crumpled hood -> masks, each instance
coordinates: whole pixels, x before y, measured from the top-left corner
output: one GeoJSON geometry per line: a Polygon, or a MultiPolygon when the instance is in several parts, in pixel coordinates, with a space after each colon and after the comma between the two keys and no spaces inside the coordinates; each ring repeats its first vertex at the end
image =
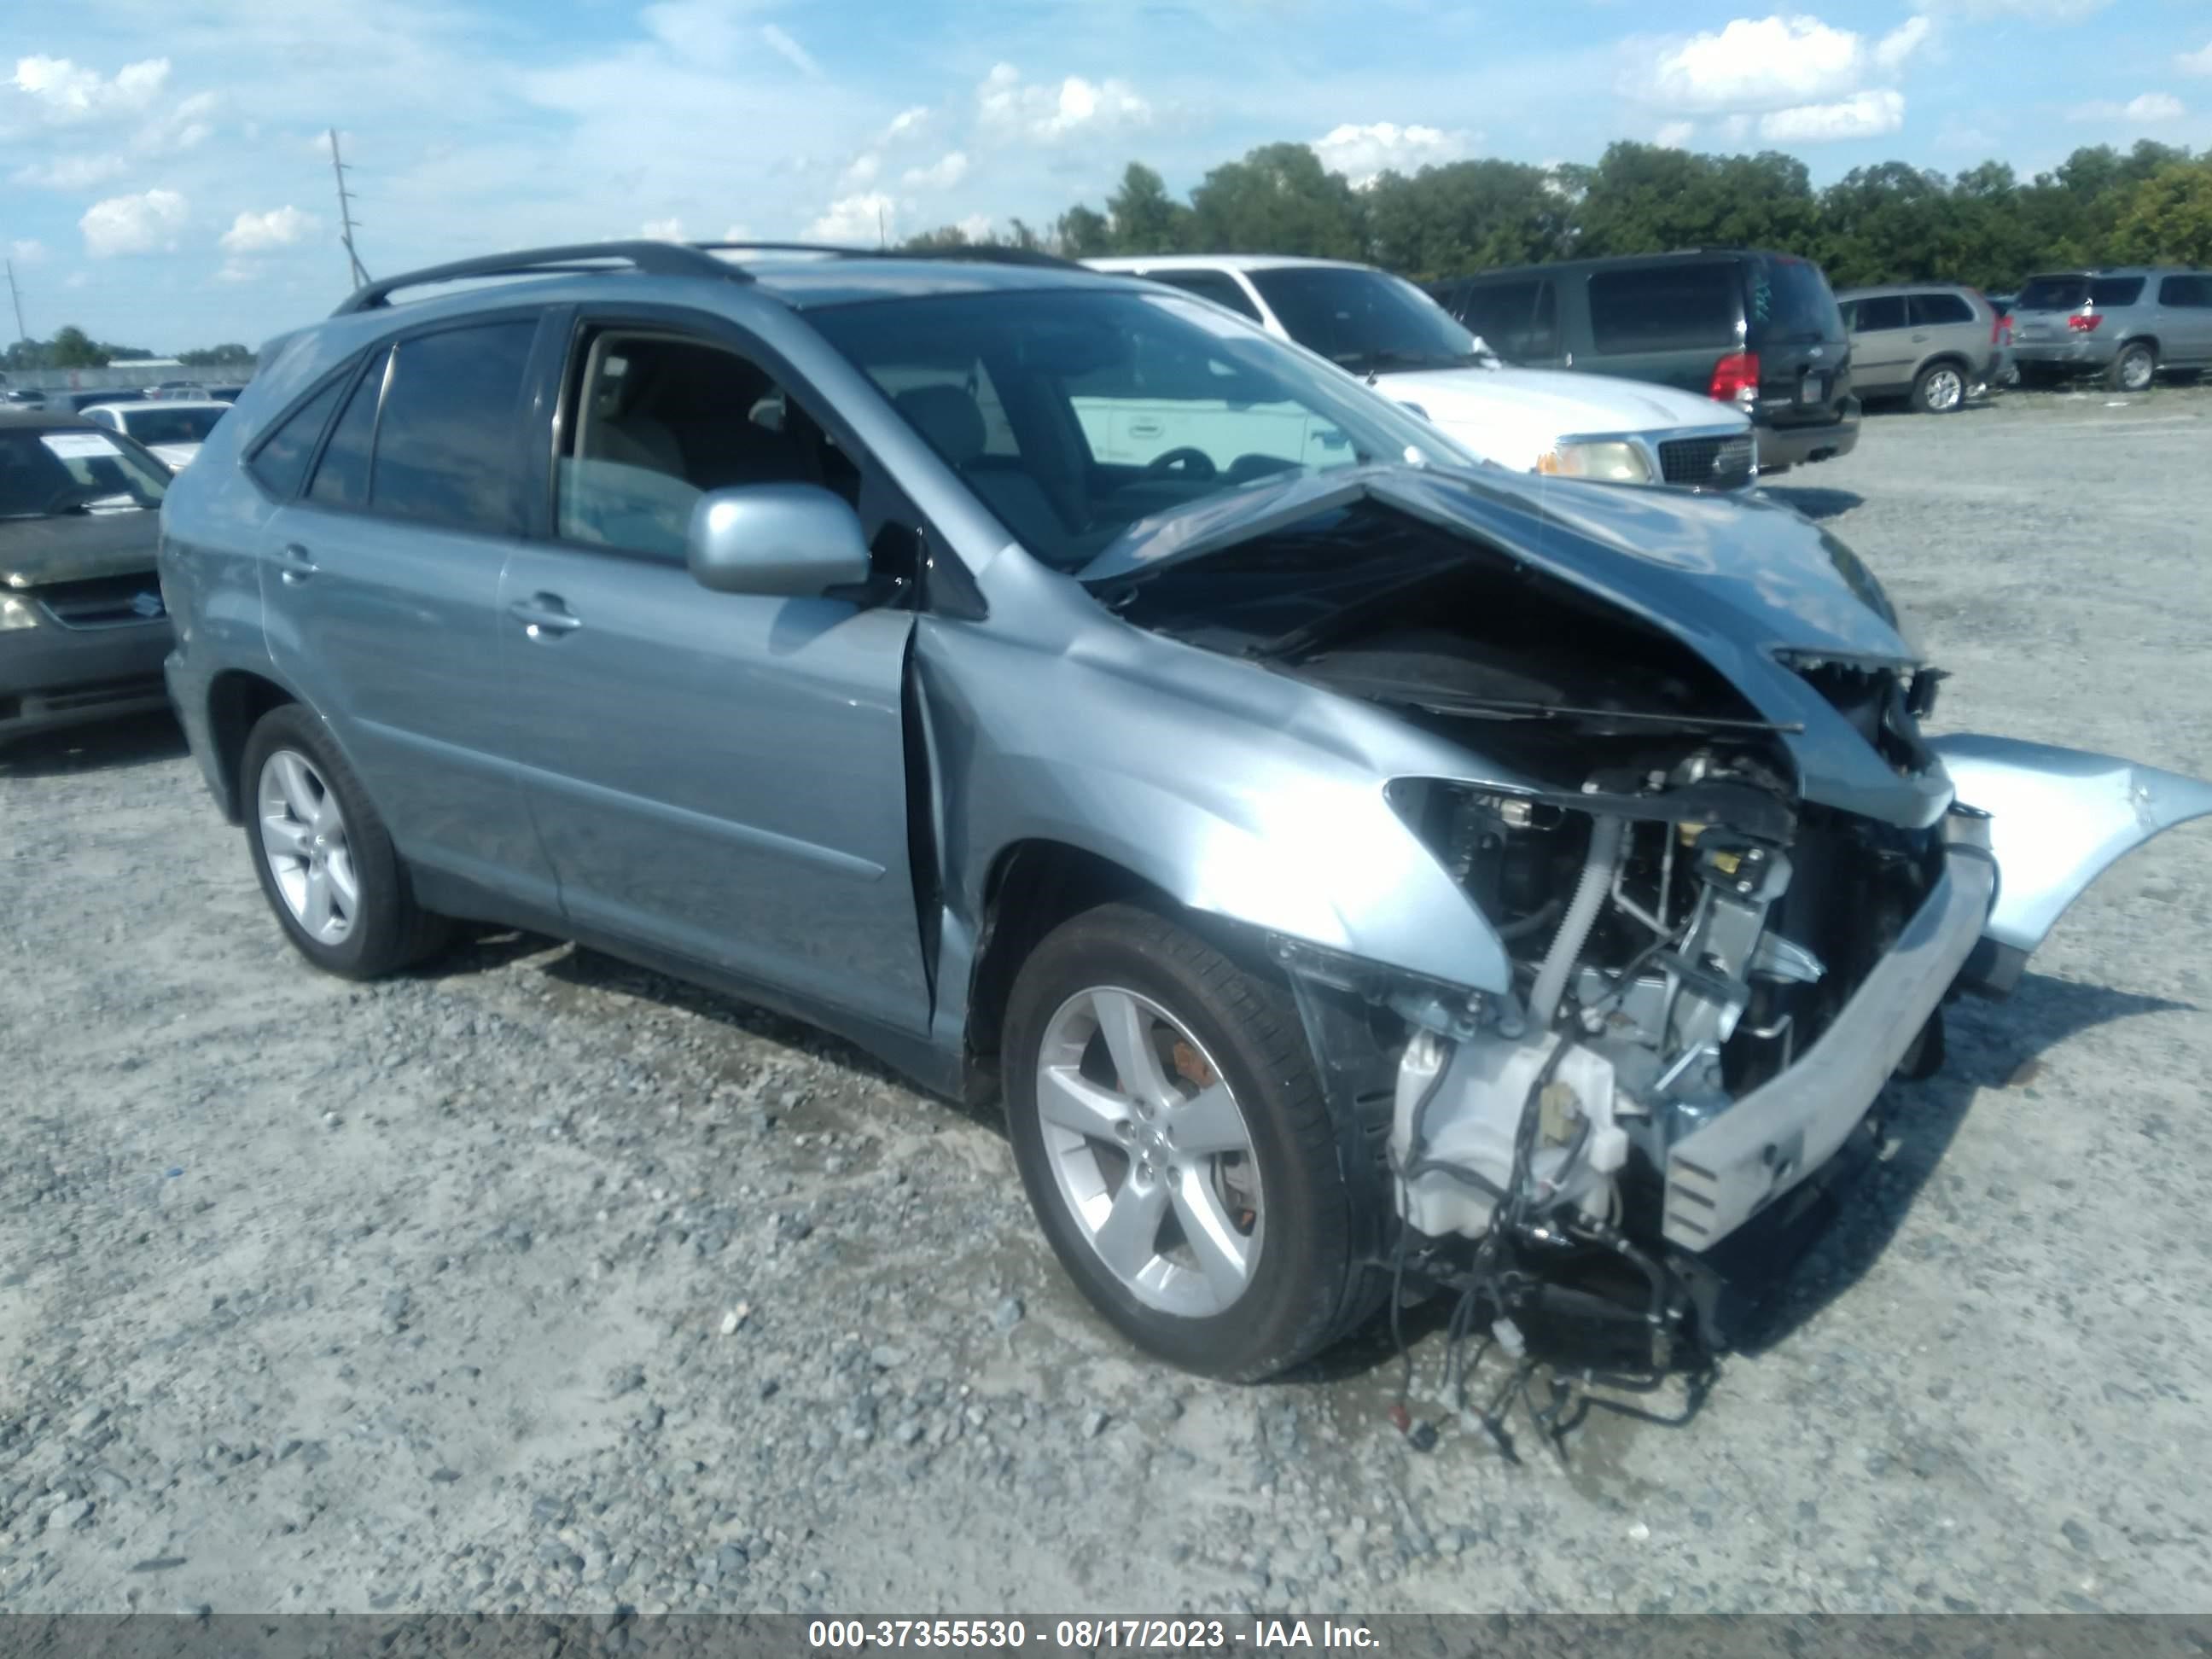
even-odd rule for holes
{"type": "Polygon", "coordinates": [[[1264,536],[1364,500],[1396,509],[1604,599],[1682,641],[1729,680],[1766,719],[1789,730],[1806,798],[1901,823],[1923,825],[1940,814],[1950,794],[1942,775],[1900,777],[1783,657],[1818,658],[1913,669],[1923,661],[1877,582],[1846,545],[1793,511],[1760,499],[1692,495],[1510,473],[1373,465],[1268,478],[1135,526],[1078,574],[1085,584],[1114,586],[1264,536]]]}
{"type": "Polygon", "coordinates": [[[1398,403],[1415,404],[1442,428],[1470,442],[1498,464],[1525,471],[1551,442],[1559,437],[1679,429],[1746,430],[1751,422],[1741,411],[1704,397],[1662,386],[1607,376],[1504,367],[1389,373],[1376,377],[1374,388],[1398,403]]]}
{"type": "Polygon", "coordinates": [[[77,513],[33,520],[0,520],[0,586],[17,589],[106,575],[152,571],[155,568],[160,517],[156,509],[133,509],[106,513],[77,513]]]}

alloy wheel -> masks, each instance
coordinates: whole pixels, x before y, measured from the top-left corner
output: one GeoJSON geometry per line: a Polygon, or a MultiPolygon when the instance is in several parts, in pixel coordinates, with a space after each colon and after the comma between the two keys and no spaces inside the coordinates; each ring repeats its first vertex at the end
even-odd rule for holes
{"type": "Polygon", "coordinates": [[[1939,368],[1929,376],[1925,388],[1925,398],[1928,408],[1934,412],[1951,412],[1964,401],[1965,389],[1963,380],[1956,370],[1948,368],[1939,368]]]}
{"type": "Polygon", "coordinates": [[[296,751],[280,749],[271,753],[262,767],[258,786],[258,825],[262,848],[276,886],[295,921],[315,942],[330,946],[342,943],[353,930],[361,905],[360,887],[340,804],[311,760],[296,751]]]}
{"type": "Polygon", "coordinates": [[[1061,1005],[1047,1025],[1037,1060],[1036,1103],[1047,1158],[1060,1196],[1092,1249],[1127,1291],[1146,1306],[1190,1318],[1222,1313],[1249,1287],[1264,1245],[1264,1205],[1251,1131],[1235,1095],[1210,1054],[1182,1024],[1157,1003],[1124,988],[1097,987],[1079,992],[1061,1005]]]}
{"type": "Polygon", "coordinates": [[[2122,389],[2130,392],[2141,392],[2150,386],[2154,373],[2154,362],[2148,352],[2137,348],[2130,349],[2122,358],[2120,377],[2122,389]]]}

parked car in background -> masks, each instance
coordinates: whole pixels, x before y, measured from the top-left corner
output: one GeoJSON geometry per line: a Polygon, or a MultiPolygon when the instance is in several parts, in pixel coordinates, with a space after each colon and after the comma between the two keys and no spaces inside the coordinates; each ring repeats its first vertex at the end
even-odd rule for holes
{"type": "Polygon", "coordinates": [[[2161,370],[2198,372],[2212,365],[2212,272],[2146,267],[2054,273],[2033,276],[2022,285],[2013,313],[2014,354],[2025,384],[2049,384],[2070,376],[2100,374],[2113,389],[2132,392],[2148,390],[2161,370]]]}
{"type": "Polygon", "coordinates": [[[199,400],[204,398],[204,386],[197,380],[172,380],[160,382],[146,389],[147,398],[156,400],[199,400]]]}
{"type": "MultiPolygon", "coordinates": [[[[1509,367],[1416,286],[1371,266],[1315,259],[1248,256],[1176,256],[1087,260],[1093,270],[1140,276],[1223,305],[1276,336],[1305,346],[1368,381],[1389,398],[1419,412],[1477,455],[1509,469],[1641,484],[1665,483],[1719,490],[1747,488],[1756,477],[1756,446],[1747,416],[1702,397],[1630,380],[1509,367]]],[[[1182,423],[1197,418],[1197,404],[1164,404],[1150,440],[1164,450],[1188,441],[1182,423]]]]}
{"type": "Polygon", "coordinates": [[[0,745],[32,732],[167,706],[161,667],[172,638],[155,569],[160,508],[173,475],[136,442],[72,415],[0,410],[0,745]]]}
{"type": "Polygon", "coordinates": [[[2016,294],[2008,292],[2002,294],[1987,295],[1987,301],[1999,317],[2009,317],[2016,300],[2016,294]]]}
{"type": "Polygon", "coordinates": [[[42,409],[49,405],[48,395],[44,390],[35,387],[15,387],[0,392],[0,404],[18,408],[42,409]]]}
{"type": "Polygon", "coordinates": [[[57,402],[71,412],[81,413],[97,404],[138,402],[145,400],[146,393],[140,388],[105,388],[95,390],[80,390],[60,394],[57,402]]]}
{"type": "Polygon", "coordinates": [[[227,404],[234,404],[244,389],[241,385],[210,386],[205,389],[206,398],[227,404]]]}
{"type": "Polygon", "coordinates": [[[1293,1366],[1414,1286],[1502,1322],[1540,1358],[1563,1320],[1604,1342],[1605,1370],[1661,1374],[1725,1346],[1730,1259],[1770,1279],[1835,1180],[1872,1152],[1866,1115],[1893,1072],[1933,1072],[1948,994],[2008,986],[2068,904],[2115,858],[2212,805],[2212,787],[2130,763],[1996,738],[1921,733],[1938,684],[1875,579],[1830,532],[1767,502],[1534,477],[1488,465],[1315,356],[1160,284],[983,254],[732,258],[699,246],[640,241],[500,255],[380,282],[283,342],[167,501],[160,571],[181,613],[168,675],[194,754],[285,937],[319,969],[368,979],[429,956],[460,916],[571,938],[822,1024],[952,1098],[998,1098],[1038,1223],[1075,1285],[1128,1338],[1182,1366],[1248,1380],[1293,1366]],[[1151,420],[1154,374],[1224,404],[1207,449],[1120,459],[1114,433],[1151,420]]]}
{"type": "Polygon", "coordinates": [[[123,432],[146,447],[173,471],[180,471],[195,459],[209,434],[231,406],[214,400],[163,400],[93,404],[83,411],[86,418],[112,431],[123,432]]]}
{"type": "Polygon", "coordinates": [[[1793,255],[1754,251],[1699,250],[1675,253],[1576,261],[1489,271],[1430,286],[1442,305],[1510,362],[1620,376],[1702,394],[1743,410],[1756,423],[1760,470],[1771,471],[1850,453],[1858,440],[1860,408],[1851,377],[1850,342],[1829,286],[1817,264],[1793,255]]]}
{"type": "Polygon", "coordinates": [[[2011,369],[2010,327],[1978,291],[1960,284],[1927,283],[1878,286],[1844,291],[1836,297],[1851,339],[1851,380],[1861,398],[1905,398],[1922,412],[1952,413],[1963,407],[1968,398],[2004,383],[2011,369]]]}

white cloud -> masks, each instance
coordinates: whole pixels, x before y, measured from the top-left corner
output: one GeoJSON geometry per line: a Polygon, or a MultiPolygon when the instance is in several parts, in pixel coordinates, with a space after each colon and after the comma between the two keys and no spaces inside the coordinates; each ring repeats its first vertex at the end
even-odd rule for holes
{"type": "Polygon", "coordinates": [[[2177,54],[2175,60],[2178,66],[2185,73],[2197,76],[2212,76],[2212,41],[2209,41],[2203,48],[2197,52],[2177,54]]]}
{"type": "Polygon", "coordinates": [[[818,78],[822,72],[817,64],[789,33],[776,25],[768,24],[762,27],[761,38],[770,48],[807,76],[818,78]]]}
{"type": "Polygon", "coordinates": [[[966,176],[969,169],[969,161],[964,153],[953,150],[932,166],[910,169],[903,175],[903,182],[908,187],[941,190],[953,188],[966,176]]]}
{"type": "Polygon", "coordinates": [[[1928,38],[1933,27],[1929,19],[1923,15],[1914,16],[1882,38],[1874,49],[1874,60],[1879,70],[1894,74],[1928,38]]]}
{"type": "Polygon", "coordinates": [[[1056,87],[1023,82],[1018,70],[1010,64],[995,64],[977,90],[978,118],[988,130],[1048,143],[1055,142],[1077,132],[1099,133],[1147,126],[1152,119],[1151,105],[1124,82],[1110,78],[1096,84],[1080,76],[1069,76],[1056,87]]]}
{"type": "Polygon", "coordinates": [[[174,248],[179,233],[190,214],[186,198],[174,191],[155,188],[139,194],[120,196],[97,202],[79,220],[88,254],[99,258],[174,248]]]}
{"type": "Polygon", "coordinates": [[[1407,171],[1464,158],[1473,146],[1468,133],[1422,125],[1401,126],[1389,121],[1367,125],[1341,124],[1310,145],[1326,167],[1364,187],[1385,170],[1407,171]]]}
{"type": "Polygon", "coordinates": [[[121,174],[128,165],[122,156],[106,154],[68,154],[46,163],[33,163],[20,167],[10,176],[12,183],[59,191],[79,191],[92,188],[121,174]]]}
{"type": "Polygon", "coordinates": [[[989,243],[996,239],[996,228],[994,222],[988,215],[978,213],[970,215],[958,222],[958,228],[971,243],[989,243]]]}
{"type": "Polygon", "coordinates": [[[2163,92],[2146,92],[2123,104],[2111,100],[2099,100],[2075,106],[2067,112],[2069,119],[2081,123],[2132,125],[2160,124],[2182,119],[2187,113],[2186,106],[2177,98],[2163,92]]]}
{"type": "Polygon", "coordinates": [[[1866,67],[1867,46],[1855,32],[1834,28],[1811,16],[1773,17],[1734,20],[1718,32],[1696,34],[1658,56],[1647,91],[1655,102],[1686,112],[1779,109],[1810,103],[1855,90],[1866,67]]]}
{"type": "Polygon", "coordinates": [[[880,171],[881,157],[870,151],[859,155],[845,168],[842,179],[842,185],[849,191],[860,189],[874,182],[880,171]]]}
{"type": "Polygon", "coordinates": [[[914,106],[902,111],[889,124],[884,135],[886,142],[916,137],[931,121],[931,112],[925,106],[914,106]]]}
{"type": "Polygon", "coordinates": [[[640,228],[640,235],[647,240],[666,241],[680,241],[684,240],[683,220],[676,216],[665,218],[645,222],[640,228]]]}
{"type": "Polygon", "coordinates": [[[317,216],[289,204],[261,213],[241,211],[218,240],[222,249],[234,255],[252,254],[294,245],[319,228],[320,222],[317,216]]]}
{"type": "Polygon", "coordinates": [[[839,198],[810,225],[805,234],[809,240],[873,246],[881,238],[895,240],[897,231],[897,204],[883,192],[866,192],[839,198]]]}
{"type": "Polygon", "coordinates": [[[9,247],[9,257],[17,264],[27,265],[42,263],[48,258],[48,251],[44,243],[37,239],[23,239],[11,241],[9,247]]]}
{"type": "Polygon", "coordinates": [[[1655,136],[1654,142],[1662,148],[1673,149],[1685,149],[1694,137],[1697,130],[1694,123],[1684,120],[1676,120],[1662,125],[1655,136]]]}
{"type": "Polygon", "coordinates": [[[1778,143],[1815,143],[1875,137],[1894,132],[1902,125],[1905,106],[1904,96],[1894,89],[1863,92],[1849,99],[1829,103],[1807,105],[1767,113],[1759,118],[1759,130],[1763,138],[1778,143]]]}
{"type": "Polygon", "coordinates": [[[18,58],[9,84],[27,98],[49,120],[76,121],[112,113],[141,111],[152,104],[166,82],[172,66],[167,58],[147,59],[125,64],[111,78],[68,59],[34,55],[18,58]]]}

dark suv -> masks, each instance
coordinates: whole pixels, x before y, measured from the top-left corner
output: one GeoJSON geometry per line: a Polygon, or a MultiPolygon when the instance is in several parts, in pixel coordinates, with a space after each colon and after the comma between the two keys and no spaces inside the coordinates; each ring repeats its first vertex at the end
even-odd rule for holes
{"type": "Polygon", "coordinates": [[[1766,472],[1849,453],[1857,442],[1861,404],[1851,391],[1849,338],[1830,286],[1817,264],[1796,256],[1765,252],[1702,250],[1498,270],[1432,284],[1428,291],[1507,362],[1602,373],[1699,392],[1743,409],[1758,425],[1760,468],[1766,472]]]}

